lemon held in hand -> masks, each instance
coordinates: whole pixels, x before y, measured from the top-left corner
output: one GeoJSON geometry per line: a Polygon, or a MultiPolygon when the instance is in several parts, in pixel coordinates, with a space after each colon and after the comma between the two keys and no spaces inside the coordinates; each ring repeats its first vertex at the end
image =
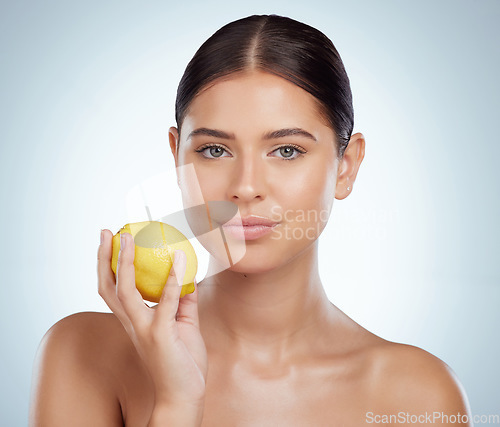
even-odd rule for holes
{"type": "Polygon", "coordinates": [[[129,233],[133,236],[135,245],[135,255],[134,262],[136,286],[145,301],[159,302],[164,287],[173,263],[175,249],[180,249],[184,251],[187,257],[187,263],[180,297],[195,291],[194,280],[197,270],[197,258],[194,249],[186,237],[175,228],[165,223],[154,221],[125,224],[113,237],[112,269],[116,276],[118,256],[120,248],[120,234],[124,232],[129,233]]]}

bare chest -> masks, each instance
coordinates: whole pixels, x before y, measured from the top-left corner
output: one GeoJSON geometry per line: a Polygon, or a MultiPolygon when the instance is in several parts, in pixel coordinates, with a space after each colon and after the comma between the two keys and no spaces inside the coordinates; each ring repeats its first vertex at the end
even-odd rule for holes
{"type": "Polygon", "coordinates": [[[207,382],[207,397],[202,427],[229,426],[356,426],[363,425],[365,421],[364,416],[370,400],[363,382],[356,376],[326,364],[298,369],[273,366],[252,370],[219,364],[209,371],[207,382]]]}
{"type": "MultiPolygon", "coordinates": [[[[271,366],[265,369],[250,370],[229,364],[220,363],[209,359],[210,366],[207,381],[206,400],[202,427],[247,426],[357,426],[365,424],[365,415],[369,408],[370,399],[363,381],[357,375],[326,366],[319,366],[304,370],[284,370],[271,366]]],[[[153,408],[154,394],[151,380],[138,361],[129,360],[129,368],[122,377],[124,381],[120,387],[120,398],[126,426],[146,426],[153,408]]]]}

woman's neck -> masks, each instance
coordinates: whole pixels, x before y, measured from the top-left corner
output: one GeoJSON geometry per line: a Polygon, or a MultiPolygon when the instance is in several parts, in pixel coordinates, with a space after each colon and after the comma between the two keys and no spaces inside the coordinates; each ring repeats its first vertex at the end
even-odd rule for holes
{"type": "Polygon", "coordinates": [[[261,354],[280,359],[302,350],[304,345],[311,340],[315,341],[320,334],[333,322],[334,307],[329,301],[325,293],[319,276],[317,257],[317,241],[303,252],[289,262],[269,271],[250,274],[226,270],[213,276],[208,275],[199,285],[199,300],[200,320],[202,331],[208,341],[207,346],[244,355],[261,354]]]}

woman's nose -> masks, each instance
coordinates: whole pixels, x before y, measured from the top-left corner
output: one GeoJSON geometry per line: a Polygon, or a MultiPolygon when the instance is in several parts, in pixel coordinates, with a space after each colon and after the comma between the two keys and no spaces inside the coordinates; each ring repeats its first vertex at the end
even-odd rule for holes
{"type": "Polygon", "coordinates": [[[232,201],[238,200],[242,202],[249,202],[257,198],[264,199],[266,196],[266,178],[264,160],[255,155],[251,158],[248,156],[241,156],[234,164],[229,178],[228,195],[228,199],[232,201]]]}

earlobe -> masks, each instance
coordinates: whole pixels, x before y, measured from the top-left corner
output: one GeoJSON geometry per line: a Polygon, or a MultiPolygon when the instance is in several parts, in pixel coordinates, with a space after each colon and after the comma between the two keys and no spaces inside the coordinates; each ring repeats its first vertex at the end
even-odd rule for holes
{"type": "Polygon", "coordinates": [[[353,189],[353,185],[357,175],[359,168],[364,157],[365,149],[365,139],[362,133],[357,133],[351,136],[349,143],[344,153],[338,172],[335,198],[341,200],[347,197],[353,189]]]}

